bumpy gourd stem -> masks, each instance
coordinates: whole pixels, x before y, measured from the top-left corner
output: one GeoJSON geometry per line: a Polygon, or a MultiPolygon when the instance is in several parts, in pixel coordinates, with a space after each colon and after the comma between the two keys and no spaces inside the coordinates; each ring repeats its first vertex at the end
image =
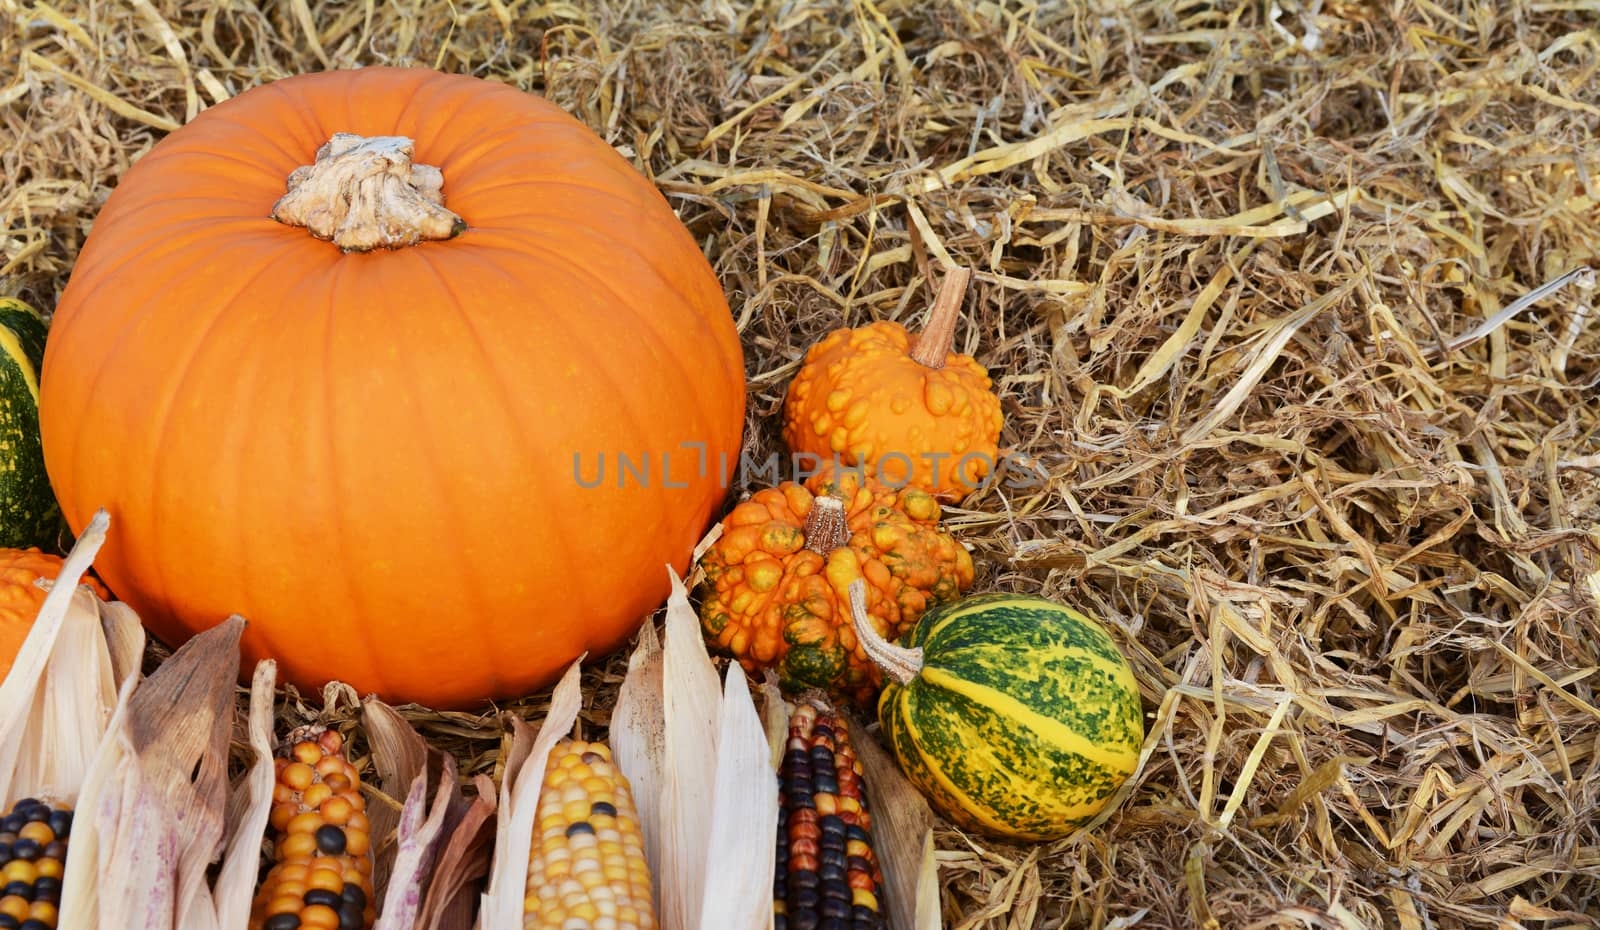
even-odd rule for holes
{"type": "Polygon", "coordinates": [[[314,236],[331,242],[348,253],[378,248],[403,248],[423,241],[449,239],[466,230],[466,221],[443,206],[443,175],[437,167],[413,164],[413,140],[398,136],[365,137],[348,133],[337,133],[317,151],[315,164],[299,167],[287,178],[287,193],[273,205],[272,218],[287,225],[304,227],[314,236]]]}
{"type": "Polygon", "coordinates": [[[823,556],[843,546],[849,541],[850,535],[844,502],[832,496],[819,496],[814,499],[803,529],[806,548],[823,556]]]}
{"type": "Polygon", "coordinates": [[[942,368],[953,343],[953,336],[971,274],[970,269],[960,267],[950,269],[946,272],[933,306],[929,311],[927,324],[911,350],[911,357],[921,365],[934,369],[942,368]]]}
{"type": "Polygon", "coordinates": [[[908,648],[886,641],[872,624],[867,610],[864,581],[857,579],[849,585],[848,590],[853,626],[858,640],[867,656],[887,674],[901,684],[908,684],[916,678],[923,666],[923,650],[919,648],[908,648]]]}

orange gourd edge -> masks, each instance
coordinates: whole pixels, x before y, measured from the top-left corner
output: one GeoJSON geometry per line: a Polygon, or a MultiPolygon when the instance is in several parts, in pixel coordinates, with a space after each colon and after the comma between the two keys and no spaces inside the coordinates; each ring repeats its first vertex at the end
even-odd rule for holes
{"type": "Polygon", "coordinates": [[[998,465],[998,443],[1003,421],[1000,403],[986,369],[972,357],[952,351],[953,336],[971,272],[965,268],[951,268],[945,275],[921,336],[913,338],[900,323],[885,320],[833,331],[810,348],[786,395],[783,436],[792,454],[850,466],[863,465],[892,485],[911,483],[946,501],[958,500],[982,484],[998,465]]]}
{"type": "Polygon", "coordinates": [[[775,670],[781,688],[793,694],[813,688],[866,704],[882,684],[882,675],[858,642],[852,623],[848,594],[851,582],[862,579],[867,589],[867,612],[881,635],[894,639],[913,626],[929,607],[956,599],[974,583],[974,565],[963,543],[938,527],[942,509],[934,496],[919,487],[891,488],[856,469],[825,470],[801,483],[787,482],[757,491],[723,518],[721,534],[700,558],[704,579],[698,586],[702,632],[712,650],[736,658],[747,671],[775,670]]]}
{"type": "MultiPolygon", "coordinates": [[[[22,549],[0,548],[0,681],[4,680],[30,631],[47,594],[46,590],[35,583],[39,579],[53,580],[58,576],[63,562],[61,558],[34,548],[22,549]]],[[[110,594],[98,580],[86,575],[81,583],[89,585],[103,599],[109,600],[110,594]]]]}
{"type": "Polygon", "coordinates": [[[744,354],[722,286],[696,240],[655,185],[593,131],[551,102],[502,83],[422,68],[373,67],[297,75],[252,88],[208,109],[161,141],[126,173],[100,211],[57,307],[42,367],[39,408],[45,465],[69,526],[78,531],[103,506],[119,528],[95,561],[99,576],[172,647],[230,614],[246,616],[241,668],[273,657],[285,682],[312,691],[334,678],[388,701],[457,710],[549,686],[578,655],[603,656],[624,645],[669,593],[668,564],[682,575],[727,495],[714,470],[694,466],[737,456],[746,419],[744,354]],[[617,526],[649,527],[619,544],[617,526]]]}

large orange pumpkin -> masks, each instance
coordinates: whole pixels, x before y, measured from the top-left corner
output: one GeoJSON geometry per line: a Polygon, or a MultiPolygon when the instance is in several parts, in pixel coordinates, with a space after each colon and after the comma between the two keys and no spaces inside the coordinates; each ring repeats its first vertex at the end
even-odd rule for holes
{"type": "Polygon", "coordinates": [[[390,699],[459,707],[544,686],[580,653],[602,654],[622,644],[667,594],[669,563],[682,573],[725,492],[717,464],[738,455],[745,395],[742,351],[720,285],[695,242],[660,193],[620,155],[556,106],[506,85],[425,70],[373,68],[293,77],[251,90],[209,110],[161,142],[126,174],[98,216],[57,310],[43,368],[41,418],[47,469],[74,531],[105,506],[116,529],[96,564],[102,578],[168,642],[183,639],[236,611],[246,617],[245,658],[277,657],[284,678],[306,688],[337,678],[390,699]]]}

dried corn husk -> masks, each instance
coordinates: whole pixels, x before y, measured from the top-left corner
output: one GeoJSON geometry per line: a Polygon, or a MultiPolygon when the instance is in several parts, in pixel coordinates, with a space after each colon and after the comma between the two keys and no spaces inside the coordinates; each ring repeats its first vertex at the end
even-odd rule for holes
{"type": "MultiPolygon", "coordinates": [[[[742,671],[734,664],[720,683],[683,584],[674,572],[663,641],[649,623],[641,630],[611,718],[609,743],[619,771],[628,779],[639,815],[661,930],[767,930],[773,921],[771,892],[779,793],[766,733],[742,671]]],[[[489,892],[483,898],[480,930],[519,930],[521,926],[535,813],[550,748],[573,729],[582,699],[576,662],[557,687],[538,735],[518,717],[508,718],[513,734],[502,785],[489,892]]]]}
{"type": "Polygon", "coordinates": [[[934,817],[926,800],[906,778],[892,757],[857,720],[849,719],[850,740],[862,767],[871,806],[870,833],[883,875],[889,930],[939,930],[943,925],[932,830],[934,817]]]}
{"type": "Polygon", "coordinates": [[[422,911],[414,925],[415,930],[470,930],[474,926],[480,893],[489,872],[497,805],[494,783],[486,774],[474,777],[476,795],[453,826],[448,824],[444,831],[448,835],[429,879],[422,911]]]}
{"type": "MultiPolygon", "coordinates": [[[[454,757],[428,746],[395,709],[373,697],[363,701],[362,719],[384,791],[395,797],[404,792],[405,801],[396,830],[397,851],[374,930],[419,930],[424,925],[425,905],[436,900],[436,913],[455,912],[457,921],[470,920],[469,912],[451,902],[449,893],[433,894],[441,879],[442,851],[448,846],[464,850],[487,817],[483,810],[493,811],[492,786],[489,782],[490,800],[470,806],[461,795],[454,757]],[[480,811],[469,831],[461,829],[470,808],[480,811]]],[[[463,862],[464,852],[458,852],[452,865],[452,881],[467,865],[463,862]]],[[[470,909],[470,897],[463,902],[470,909]]],[[[463,929],[471,923],[458,923],[463,929]]]]}
{"type": "Polygon", "coordinates": [[[207,870],[224,847],[227,748],[234,712],[233,690],[238,673],[238,642],[245,622],[236,615],[190,640],[135,690],[115,716],[81,789],[59,920],[63,930],[115,927],[131,930],[209,930],[220,926],[207,870]]]}
{"type": "Polygon", "coordinates": [[[271,659],[258,662],[253,675],[248,715],[248,740],[255,757],[250,767],[233,786],[229,794],[225,831],[225,848],[223,864],[214,887],[214,899],[218,926],[224,930],[239,930],[246,927],[259,870],[260,852],[270,813],[275,779],[273,717],[277,666],[271,659]]]}
{"type": "Polygon", "coordinates": [[[743,670],[731,663],[720,687],[685,587],[674,572],[666,613],[664,644],[657,646],[653,630],[641,633],[611,722],[611,740],[620,769],[633,785],[635,799],[655,799],[639,809],[659,904],[661,930],[761,930],[772,925],[772,879],[778,811],[778,787],[766,730],[756,710],[743,670]]]}
{"type": "Polygon", "coordinates": [[[76,805],[80,787],[114,713],[138,681],[145,636],[136,616],[125,605],[102,602],[88,587],[78,585],[106,537],[110,519],[102,510],[92,520],[68,556],[8,674],[0,685],[0,803],[30,796],[57,803],[76,805]]]}
{"type": "Polygon", "coordinates": [[[581,658],[571,665],[553,692],[550,709],[536,736],[519,717],[510,717],[514,737],[500,791],[495,841],[489,888],[481,899],[480,930],[521,930],[524,901],[534,822],[546,764],[553,746],[574,727],[581,704],[580,680],[581,658]]]}

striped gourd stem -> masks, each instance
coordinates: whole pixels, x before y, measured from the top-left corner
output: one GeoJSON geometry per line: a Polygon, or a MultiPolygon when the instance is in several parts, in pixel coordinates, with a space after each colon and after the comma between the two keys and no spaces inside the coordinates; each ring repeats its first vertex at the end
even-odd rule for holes
{"type": "Polygon", "coordinates": [[[848,592],[854,629],[863,650],[873,662],[900,684],[907,684],[914,680],[923,667],[923,650],[919,648],[907,648],[887,641],[872,624],[867,611],[864,582],[858,578],[849,585],[848,592]]]}

